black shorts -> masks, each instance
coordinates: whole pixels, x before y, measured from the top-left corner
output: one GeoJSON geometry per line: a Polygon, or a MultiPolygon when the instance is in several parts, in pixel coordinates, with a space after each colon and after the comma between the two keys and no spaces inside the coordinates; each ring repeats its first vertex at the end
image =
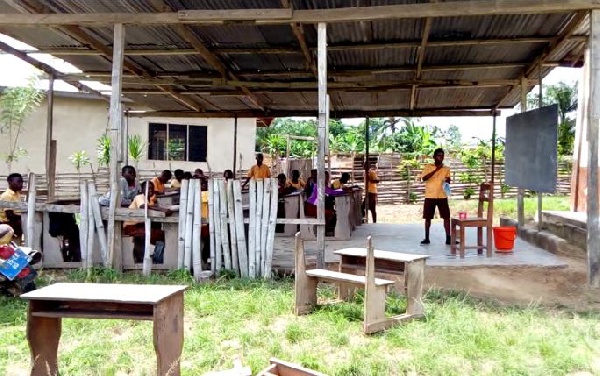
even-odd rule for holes
{"type": "Polygon", "coordinates": [[[425,198],[423,209],[423,219],[433,219],[434,217],[436,205],[438,208],[439,214],[441,218],[446,219],[450,219],[450,210],[447,198],[441,199],[437,199],[425,198]]]}

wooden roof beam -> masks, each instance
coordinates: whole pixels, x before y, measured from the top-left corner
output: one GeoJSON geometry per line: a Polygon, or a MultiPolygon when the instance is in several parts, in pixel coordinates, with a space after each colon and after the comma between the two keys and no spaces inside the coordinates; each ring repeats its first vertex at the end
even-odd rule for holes
{"type": "MultiPolygon", "coordinates": [[[[87,33],[79,26],[71,25],[66,25],[58,29],[70,37],[77,40],[81,43],[86,44],[95,49],[108,61],[112,63],[113,50],[104,43],[87,33]]],[[[7,0],[8,4],[14,8],[22,12],[27,12],[34,13],[48,11],[39,5],[33,5],[24,0],[17,2],[13,0],[7,0]]],[[[171,94],[176,101],[188,108],[197,111],[201,111],[200,106],[189,99],[181,97],[170,88],[162,86],[156,86],[161,90],[171,94]]],[[[123,67],[137,76],[143,78],[148,78],[152,76],[140,66],[124,58],[123,67]]],[[[48,12],[48,15],[53,14],[48,12]]]]}
{"type": "MultiPolygon", "coordinates": [[[[460,40],[428,40],[427,48],[446,47],[523,43],[527,44],[550,43],[554,37],[519,37],[517,38],[491,38],[460,40]]],[[[420,41],[393,41],[386,43],[328,44],[328,51],[332,51],[394,49],[401,49],[416,48],[420,46],[420,41]]],[[[175,56],[198,55],[198,51],[194,48],[171,48],[166,46],[161,48],[131,48],[124,51],[125,56],[175,56]]],[[[272,48],[262,48],[219,48],[211,49],[212,53],[217,54],[240,55],[265,54],[304,54],[303,50],[299,51],[295,48],[282,47],[272,48]]],[[[22,50],[28,54],[48,54],[56,56],[102,56],[101,52],[94,49],[75,47],[49,47],[32,50],[22,50]]],[[[568,41],[575,41],[583,43],[587,41],[587,37],[583,35],[569,36],[568,41]]],[[[315,48],[308,46],[309,54],[315,48]]]]}
{"type": "MultiPolygon", "coordinates": [[[[487,108],[466,108],[462,109],[450,108],[435,108],[411,111],[399,108],[397,109],[391,109],[372,111],[356,110],[332,111],[332,117],[339,118],[358,118],[367,116],[376,117],[402,116],[407,117],[452,116],[492,116],[494,111],[499,114],[499,110],[494,110],[487,108]]],[[[252,118],[264,116],[264,112],[241,110],[239,111],[226,111],[212,112],[214,111],[200,113],[187,111],[159,111],[140,113],[130,113],[130,117],[188,117],[225,118],[237,116],[239,118],[252,118]]],[[[270,109],[267,116],[274,117],[307,116],[316,117],[316,111],[292,109],[287,110],[281,109],[270,109]]]]}
{"type": "Polygon", "coordinates": [[[390,19],[413,19],[433,17],[488,16],[506,14],[541,14],[564,13],[600,9],[600,3],[596,0],[469,0],[448,2],[406,4],[366,7],[346,7],[342,8],[294,10],[282,9],[230,9],[208,10],[185,10],[177,12],[105,13],[33,14],[0,14],[0,25],[9,26],[62,26],[67,25],[90,26],[105,26],[120,23],[132,25],[158,25],[191,23],[192,24],[221,24],[235,22],[261,24],[285,24],[298,23],[305,24],[370,21],[390,19]]]}
{"type": "MultiPolygon", "coordinates": [[[[316,78],[318,74],[316,65],[306,42],[306,39],[304,33],[304,27],[300,24],[291,23],[290,25],[293,33],[297,40],[299,44],[301,50],[306,62],[306,68],[311,70],[314,74],[316,78]]],[[[293,11],[292,3],[288,0],[281,0],[282,7],[291,11],[293,11]]]]}
{"type": "MultiPolygon", "coordinates": [[[[55,77],[61,77],[63,74],[47,64],[40,62],[34,58],[26,54],[21,51],[14,48],[3,42],[0,42],[0,50],[4,51],[12,55],[33,66],[39,70],[55,77]]],[[[70,79],[60,78],[65,82],[75,87],[82,92],[87,92],[95,94],[107,99],[109,99],[97,91],[81,83],[75,79],[70,79]]]]}
{"type": "MultiPolygon", "coordinates": [[[[415,72],[415,79],[417,82],[420,78],[422,73],[422,67],[425,55],[425,49],[427,45],[432,23],[432,19],[433,18],[429,17],[425,19],[421,43],[419,47],[417,61],[417,66],[415,72]]],[[[414,110],[416,106],[417,94],[417,84],[412,85],[410,100],[409,106],[410,110],[414,110]]]]}
{"type": "MultiPolygon", "coordinates": [[[[561,49],[565,43],[569,43],[569,38],[572,34],[585,19],[588,13],[588,12],[581,11],[581,12],[576,13],[564,28],[551,42],[539,57],[525,68],[519,78],[520,79],[525,78],[529,78],[531,74],[545,65],[549,57],[556,51],[561,49]]],[[[503,102],[512,96],[514,91],[519,90],[520,92],[520,83],[510,88],[504,96],[498,101],[497,105],[499,106],[503,104],[503,102]]]]}

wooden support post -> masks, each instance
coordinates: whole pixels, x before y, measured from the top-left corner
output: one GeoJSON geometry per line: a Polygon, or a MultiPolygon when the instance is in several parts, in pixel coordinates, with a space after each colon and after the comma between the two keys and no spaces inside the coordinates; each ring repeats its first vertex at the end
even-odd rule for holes
{"type": "Polygon", "coordinates": [[[213,213],[211,219],[214,223],[214,230],[215,246],[214,257],[213,261],[215,264],[215,275],[219,275],[221,271],[222,267],[223,256],[222,249],[221,227],[220,210],[220,203],[221,205],[218,182],[217,178],[212,180],[213,190],[212,194],[213,206],[213,213]]]}
{"type": "Polygon", "coordinates": [[[27,216],[26,229],[27,227],[26,246],[34,249],[35,243],[36,234],[35,227],[35,221],[36,185],[36,177],[33,172],[29,174],[28,181],[27,211],[27,216]]]}
{"type": "Polygon", "coordinates": [[[587,245],[588,267],[588,281],[590,286],[596,288],[600,288],[600,234],[599,207],[598,162],[600,107],[600,10],[592,10],[591,13],[590,61],[590,78],[589,115],[587,127],[588,151],[587,196],[587,245]]]}
{"type": "Polygon", "coordinates": [[[317,174],[317,187],[318,191],[317,204],[317,218],[324,223],[317,226],[317,268],[324,268],[325,264],[325,167],[324,163],[325,155],[325,147],[328,140],[326,127],[327,115],[327,24],[322,22],[318,24],[318,102],[319,106],[318,119],[318,133],[317,174]]]}
{"type": "MultiPolygon", "coordinates": [[[[541,108],[543,105],[543,79],[542,75],[543,69],[542,62],[541,59],[538,67],[539,79],[538,85],[539,89],[538,100],[538,108],[541,108]]],[[[537,217],[538,229],[540,232],[543,228],[542,213],[542,192],[537,192],[537,212],[538,216],[537,217]]]]}
{"type": "MultiPolygon", "coordinates": [[[[518,187],[517,200],[517,207],[518,225],[519,229],[522,229],[525,223],[524,206],[524,189],[518,187]]],[[[522,113],[527,111],[527,102],[528,82],[526,78],[521,79],[521,111],[522,113]]]]}
{"type": "Polygon", "coordinates": [[[236,176],[236,170],[237,150],[237,146],[238,126],[238,119],[237,115],[234,115],[234,130],[233,151],[233,165],[232,169],[234,180],[236,176]]]}
{"type": "Polygon", "coordinates": [[[49,87],[47,95],[47,120],[46,143],[46,178],[48,191],[47,200],[51,202],[55,200],[56,152],[56,143],[54,140],[54,151],[53,148],[53,120],[54,98],[54,74],[49,74],[49,87]]]}
{"type": "Polygon", "coordinates": [[[125,32],[123,24],[114,24],[114,33],[113,56],[111,87],[112,87],[110,109],[109,113],[110,125],[110,190],[110,199],[107,236],[108,246],[108,265],[120,271],[122,264],[121,255],[115,255],[115,210],[120,204],[120,191],[119,187],[120,173],[118,166],[118,155],[122,123],[121,85],[122,81],[123,65],[123,59],[125,32]]]}
{"type": "Polygon", "coordinates": [[[368,202],[368,194],[369,172],[369,154],[370,132],[370,121],[369,117],[365,117],[365,157],[363,166],[364,182],[364,215],[364,223],[368,223],[369,214],[368,216],[369,209],[368,202]]]}

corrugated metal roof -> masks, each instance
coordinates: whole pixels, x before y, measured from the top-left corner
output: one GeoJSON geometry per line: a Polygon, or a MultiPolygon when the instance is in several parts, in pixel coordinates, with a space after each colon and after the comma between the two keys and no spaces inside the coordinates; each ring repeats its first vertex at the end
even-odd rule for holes
{"type": "MultiPolygon", "coordinates": [[[[550,39],[560,34],[574,14],[526,14],[437,18],[432,20],[429,41],[464,41],[505,38],[544,37],[544,42],[530,42],[436,46],[426,45],[420,80],[448,84],[441,88],[418,87],[415,110],[437,108],[463,109],[515,105],[520,98],[511,85],[529,70],[531,78],[539,76],[537,67],[531,66],[550,44],[550,39]],[[492,80],[506,82],[503,86],[445,88],[456,80],[477,82],[492,80]],[[479,65],[463,69],[443,68],[454,65],[479,65]],[[498,67],[502,63],[516,64],[498,67]]],[[[328,43],[333,46],[362,44],[393,45],[387,48],[335,49],[328,52],[328,68],[330,72],[345,71],[343,76],[329,77],[332,82],[359,86],[378,84],[380,88],[369,91],[332,92],[333,111],[367,112],[381,110],[410,111],[410,84],[405,83],[403,90],[394,84],[415,80],[419,58],[419,47],[425,25],[425,19],[403,19],[328,24],[328,43]],[[355,71],[381,70],[371,75],[351,73],[355,71]]],[[[279,84],[276,91],[247,85],[267,111],[312,111],[316,114],[317,101],[315,88],[307,92],[284,88],[287,83],[307,83],[318,85],[291,25],[211,24],[188,26],[197,37],[229,71],[227,79],[279,84]],[[286,53],[237,53],[218,49],[259,49],[287,49],[286,53]]],[[[167,0],[159,1],[137,0],[120,1],[108,0],[81,1],[75,0],[40,0],[36,3],[55,13],[90,13],[175,11],[193,9],[234,9],[281,8],[281,0],[167,0]]],[[[165,74],[214,74],[218,69],[199,54],[126,56],[127,65],[134,64],[151,76],[165,74]]],[[[126,26],[126,49],[193,49],[192,45],[172,25],[126,26]]],[[[88,49],[90,43],[68,36],[69,31],[59,28],[16,28],[3,28],[6,33],[37,48],[67,48],[88,49]]],[[[429,0],[290,0],[293,9],[318,9],[424,3],[429,0]]],[[[207,110],[244,111],[255,107],[246,97],[226,95],[186,95],[207,110]]],[[[547,61],[562,64],[579,63],[582,58],[583,40],[571,40],[561,44],[547,56],[547,61]]],[[[167,94],[129,94],[129,98],[161,111],[189,111],[186,107],[167,94]]],[[[60,57],[86,72],[111,72],[110,57],[96,56],[65,55],[60,57]]],[[[192,90],[212,92],[244,90],[238,84],[230,86],[224,83],[190,85],[182,81],[171,87],[178,91],[192,90]]],[[[80,27],[89,39],[94,39],[110,48],[114,30],[104,27],[80,27]]],[[[316,25],[303,25],[303,31],[312,62],[316,62],[316,25]]],[[[129,79],[124,88],[128,89],[156,91],[156,87],[141,79],[129,79]]],[[[586,36],[590,31],[587,17],[573,33],[586,36]]],[[[13,13],[17,10],[8,3],[0,2],[0,13],[13,13]]],[[[552,68],[545,66],[541,75],[546,75],[552,68]]]]}

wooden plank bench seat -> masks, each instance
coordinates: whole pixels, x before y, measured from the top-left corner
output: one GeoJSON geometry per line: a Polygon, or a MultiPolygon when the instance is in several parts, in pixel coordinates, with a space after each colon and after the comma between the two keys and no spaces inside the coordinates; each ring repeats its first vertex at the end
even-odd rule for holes
{"type": "Polygon", "coordinates": [[[385,314],[385,305],[388,286],[394,284],[393,280],[375,279],[374,250],[371,243],[371,236],[367,240],[367,249],[365,275],[363,276],[321,269],[306,269],[304,246],[301,234],[297,233],[295,237],[295,313],[299,315],[306,314],[312,311],[317,304],[317,287],[319,282],[332,282],[338,284],[349,284],[363,286],[365,291],[364,300],[363,332],[367,334],[378,332],[386,329],[400,321],[408,319],[405,314],[399,317],[387,318],[385,314]]]}
{"type": "MultiPolygon", "coordinates": [[[[361,285],[365,286],[366,282],[366,277],[358,275],[339,272],[329,270],[325,269],[310,269],[306,271],[306,275],[310,277],[315,277],[319,279],[319,281],[334,283],[347,283],[361,285]]],[[[377,278],[374,279],[375,285],[379,286],[383,286],[390,285],[395,283],[394,281],[377,278]]]]}

